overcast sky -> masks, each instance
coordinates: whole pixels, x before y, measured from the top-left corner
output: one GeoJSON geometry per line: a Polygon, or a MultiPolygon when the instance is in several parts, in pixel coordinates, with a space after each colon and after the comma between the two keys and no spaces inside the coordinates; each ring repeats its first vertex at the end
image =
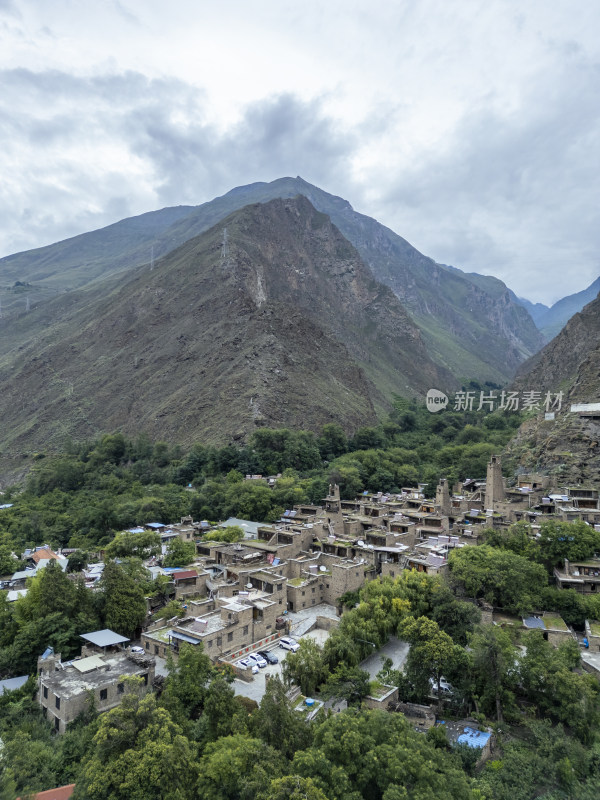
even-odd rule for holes
{"type": "Polygon", "coordinates": [[[143,212],[170,205],[199,204],[242,184],[295,174],[350,201],[355,209],[379,219],[435,260],[501,278],[518,294],[546,304],[585,287],[600,275],[600,3],[596,0],[485,0],[369,0],[301,0],[0,0],[0,256],[42,245],[143,212]]]}

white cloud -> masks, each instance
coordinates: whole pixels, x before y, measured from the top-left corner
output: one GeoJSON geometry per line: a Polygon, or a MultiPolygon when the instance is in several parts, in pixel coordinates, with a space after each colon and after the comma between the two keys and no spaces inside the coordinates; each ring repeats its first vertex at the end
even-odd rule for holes
{"type": "Polygon", "coordinates": [[[376,217],[437,260],[504,278],[517,293],[547,302],[588,285],[600,272],[598,257],[599,45],[597,36],[600,8],[591,0],[572,5],[561,0],[534,0],[519,8],[504,0],[447,2],[431,0],[397,2],[305,2],[301,6],[272,0],[202,4],[188,0],[129,0],[79,5],[68,0],[0,2],[0,168],[5,179],[0,186],[0,255],[36,246],[163,205],[203,202],[239,184],[296,174],[350,200],[356,209],[376,217]]]}

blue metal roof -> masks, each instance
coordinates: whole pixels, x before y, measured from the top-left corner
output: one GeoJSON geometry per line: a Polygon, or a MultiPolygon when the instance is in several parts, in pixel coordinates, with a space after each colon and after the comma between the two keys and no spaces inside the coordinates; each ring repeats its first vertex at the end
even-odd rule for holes
{"type": "Polygon", "coordinates": [[[523,618],[523,623],[525,627],[530,629],[534,629],[547,630],[544,622],[541,618],[530,616],[523,618]]]}
{"type": "Polygon", "coordinates": [[[191,644],[196,645],[200,644],[201,642],[200,640],[178,632],[173,630],[170,634],[171,637],[191,644]]]}
{"type": "Polygon", "coordinates": [[[465,726],[464,733],[459,736],[457,740],[458,744],[465,744],[472,748],[484,748],[488,742],[491,736],[491,733],[479,731],[465,726]]]}

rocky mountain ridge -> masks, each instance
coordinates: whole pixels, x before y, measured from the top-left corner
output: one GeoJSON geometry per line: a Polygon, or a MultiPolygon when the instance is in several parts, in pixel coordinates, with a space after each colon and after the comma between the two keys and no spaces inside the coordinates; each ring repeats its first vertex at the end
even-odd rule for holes
{"type": "Polygon", "coordinates": [[[315,210],[304,196],[245,207],[198,237],[192,238],[154,264],[114,275],[108,280],[58,297],[30,313],[26,322],[39,332],[29,343],[6,352],[0,362],[2,431],[0,446],[6,454],[61,446],[66,436],[83,440],[117,428],[130,435],[143,430],[153,437],[188,445],[197,440],[222,443],[241,439],[260,425],[317,429],[332,420],[351,430],[375,420],[394,394],[423,395],[430,386],[456,387],[453,377],[430,360],[419,331],[392,291],[375,280],[355,249],[325,215],[315,210]]]}

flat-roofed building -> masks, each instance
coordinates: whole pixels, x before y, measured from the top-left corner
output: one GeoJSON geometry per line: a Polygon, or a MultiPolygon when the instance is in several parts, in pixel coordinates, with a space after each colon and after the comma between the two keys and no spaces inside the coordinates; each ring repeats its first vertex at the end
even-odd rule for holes
{"type": "Polygon", "coordinates": [[[95,654],[65,662],[49,648],[38,661],[38,685],[37,698],[45,716],[59,733],[64,733],[67,727],[78,715],[86,710],[92,696],[98,712],[105,712],[119,705],[125,693],[125,679],[133,675],[142,679],[141,691],[145,692],[151,687],[155,674],[155,659],[147,654],[139,654],[129,651],[107,652],[103,655],[95,654]]]}

